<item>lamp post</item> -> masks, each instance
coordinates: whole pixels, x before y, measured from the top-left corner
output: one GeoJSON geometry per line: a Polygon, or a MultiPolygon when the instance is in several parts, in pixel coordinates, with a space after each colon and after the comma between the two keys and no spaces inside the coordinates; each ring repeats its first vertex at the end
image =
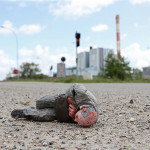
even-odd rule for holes
{"type": "Polygon", "coordinates": [[[18,61],[19,57],[18,52],[18,39],[16,33],[14,32],[15,31],[9,28],[4,26],[0,26],[0,28],[6,29],[12,32],[15,37],[16,41],[16,45],[17,57],[17,79],[19,79],[19,65],[18,61]]]}

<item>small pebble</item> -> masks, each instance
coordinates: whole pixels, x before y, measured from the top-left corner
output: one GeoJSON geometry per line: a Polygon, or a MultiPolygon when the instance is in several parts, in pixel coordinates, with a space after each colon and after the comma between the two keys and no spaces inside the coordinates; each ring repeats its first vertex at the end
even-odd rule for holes
{"type": "Polygon", "coordinates": [[[135,120],[135,118],[130,118],[130,122],[134,122],[135,120]]]}

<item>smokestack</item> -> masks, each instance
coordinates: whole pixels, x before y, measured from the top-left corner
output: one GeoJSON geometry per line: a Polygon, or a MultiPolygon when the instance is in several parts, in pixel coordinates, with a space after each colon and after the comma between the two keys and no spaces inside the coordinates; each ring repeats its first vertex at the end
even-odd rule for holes
{"type": "Polygon", "coordinates": [[[119,18],[120,20],[119,15],[116,15],[116,29],[117,43],[117,55],[119,59],[120,57],[120,22],[119,18]]]}

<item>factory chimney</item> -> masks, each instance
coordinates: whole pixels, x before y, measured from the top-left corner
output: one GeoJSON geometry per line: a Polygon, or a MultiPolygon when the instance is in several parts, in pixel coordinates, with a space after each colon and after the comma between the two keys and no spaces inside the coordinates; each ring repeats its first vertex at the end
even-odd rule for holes
{"type": "Polygon", "coordinates": [[[116,29],[117,43],[117,55],[119,59],[120,57],[120,24],[119,15],[116,15],[116,29]]]}

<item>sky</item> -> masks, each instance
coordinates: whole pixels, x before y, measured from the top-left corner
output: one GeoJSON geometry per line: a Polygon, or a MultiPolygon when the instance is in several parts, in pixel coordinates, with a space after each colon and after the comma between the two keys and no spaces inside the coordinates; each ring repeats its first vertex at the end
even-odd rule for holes
{"type": "Polygon", "coordinates": [[[39,65],[41,72],[47,75],[50,75],[50,67],[53,66],[53,72],[56,72],[57,68],[57,63],[61,63],[61,56],[66,58],[66,68],[75,66],[76,54],[75,33],[77,32],[81,33],[80,46],[78,49],[78,53],[85,51],[89,51],[89,46],[95,47],[112,48],[116,54],[117,53],[116,32],[116,15],[120,15],[120,25],[121,47],[121,55],[126,58],[126,60],[130,62],[130,67],[142,70],[143,67],[150,66],[150,4],[150,0],[0,0],[0,80],[5,79],[7,74],[11,71],[12,68],[17,68],[17,61],[19,66],[24,62],[33,62],[39,65]]]}

